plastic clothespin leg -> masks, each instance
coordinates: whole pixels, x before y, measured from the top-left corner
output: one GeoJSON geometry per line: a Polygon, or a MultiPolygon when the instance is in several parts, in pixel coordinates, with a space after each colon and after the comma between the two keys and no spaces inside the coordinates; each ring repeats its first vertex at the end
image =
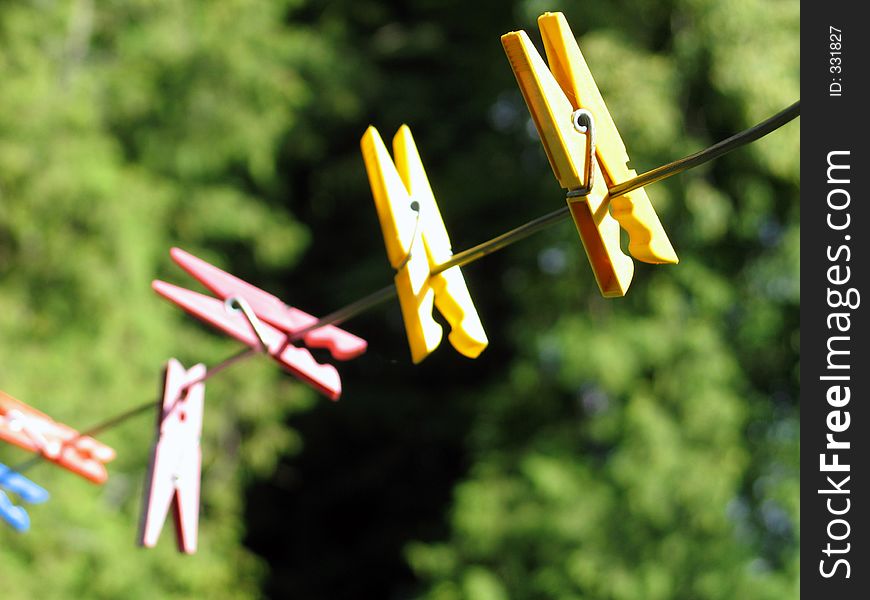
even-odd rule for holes
{"type": "Polygon", "coordinates": [[[644,190],[640,189],[610,201],[607,191],[610,185],[633,177],[637,174],[627,167],[628,157],[622,140],[569,27],[561,13],[546,13],[538,19],[549,64],[545,64],[525,32],[511,32],[502,36],[503,46],[541,138],[555,175],[561,186],[569,191],[568,204],[602,293],[608,297],[625,295],[633,275],[633,264],[620,248],[619,225],[629,233],[629,250],[636,259],[652,263],[677,263],[678,259],[644,190]],[[589,133],[578,130],[576,116],[583,109],[592,116],[595,133],[595,160],[592,166],[593,182],[591,191],[585,196],[571,195],[573,190],[588,184],[580,176],[587,168],[585,150],[589,133]]]}
{"type": "Polygon", "coordinates": [[[413,362],[418,364],[439,345],[442,337],[442,329],[433,316],[433,307],[438,309],[452,328],[448,338],[456,350],[467,357],[475,358],[487,347],[488,341],[460,268],[455,266],[436,274],[431,272],[452,257],[451,243],[409,128],[404,124],[393,138],[394,162],[376,129],[370,126],[362,137],[361,147],[390,264],[396,271],[395,282],[413,362]]]}
{"type": "Polygon", "coordinates": [[[109,476],[105,465],[115,458],[115,452],[112,448],[61,423],[55,422],[49,416],[0,391],[0,439],[8,442],[28,451],[38,453],[48,460],[95,483],[104,483],[109,476]]]}
{"type": "Polygon", "coordinates": [[[205,365],[199,364],[186,371],[177,359],[170,359],[166,368],[162,399],[159,406],[157,440],[152,451],[145,492],[145,500],[140,526],[139,543],[147,548],[156,545],[170,507],[173,506],[179,551],[189,554],[195,553],[197,548],[201,469],[201,437],[204,403],[204,383],[200,381],[207,371],[205,365]]]}
{"type": "Polygon", "coordinates": [[[30,518],[23,506],[15,506],[3,490],[4,489],[16,495],[23,501],[29,504],[38,504],[49,500],[49,493],[45,489],[29,480],[24,476],[12,470],[0,462],[0,518],[17,531],[22,532],[29,530],[30,524],[30,518]]]}

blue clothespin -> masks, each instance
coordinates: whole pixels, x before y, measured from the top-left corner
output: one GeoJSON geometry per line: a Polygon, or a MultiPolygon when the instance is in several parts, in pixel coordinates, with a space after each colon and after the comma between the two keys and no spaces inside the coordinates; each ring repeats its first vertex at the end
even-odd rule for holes
{"type": "MultiPolygon", "coordinates": [[[[49,499],[48,491],[34,483],[22,475],[12,470],[0,462],[0,487],[16,494],[22,501],[32,504],[42,503],[49,499]]],[[[12,527],[21,533],[29,530],[30,524],[29,515],[23,507],[14,505],[5,492],[0,489],[0,519],[4,520],[12,527]]]]}

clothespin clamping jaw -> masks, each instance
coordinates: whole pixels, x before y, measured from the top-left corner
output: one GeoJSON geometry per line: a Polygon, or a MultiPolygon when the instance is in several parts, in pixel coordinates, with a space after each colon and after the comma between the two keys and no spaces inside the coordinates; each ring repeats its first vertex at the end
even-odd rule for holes
{"type": "Polygon", "coordinates": [[[174,514],[179,551],[189,554],[195,553],[197,548],[201,469],[201,448],[200,443],[203,419],[205,365],[199,364],[187,370],[175,359],[170,359],[166,367],[162,398],[159,407],[157,439],[152,451],[145,492],[145,501],[140,523],[139,544],[149,548],[156,545],[170,506],[174,508],[174,514]]]}
{"type": "Polygon", "coordinates": [[[103,484],[109,476],[104,465],[115,458],[115,450],[63,424],[54,421],[46,415],[0,391],[0,439],[8,442],[28,451],[39,453],[45,458],[97,484],[103,484]]]}
{"type": "Polygon", "coordinates": [[[313,328],[318,321],[316,317],[283,303],[280,299],[178,248],[173,248],[170,253],[175,262],[218,297],[214,298],[161,281],[154,281],[151,286],[156,292],[179,306],[188,313],[224,332],[252,348],[264,350],[287,370],[333,400],[337,400],[341,393],[341,379],[334,365],[318,363],[306,347],[293,345],[298,342],[312,348],[326,348],[335,359],[345,361],[361,355],[367,348],[367,341],[332,325],[313,328]],[[235,307],[244,304],[249,309],[242,311],[235,307]]]}
{"type": "Polygon", "coordinates": [[[607,297],[624,296],[633,276],[634,267],[630,258],[620,249],[620,225],[629,233],[629,253],[640,261],[651,263],[678,263],[678,258],[643,188],[610,200],[609,187],[637,176],[628,166],[628,156],[623,142],[570,29],[562,13],[544,13],[538,20],[549,65],[549,69],[524,31],[511,32],[501,36],[503,46],[540,136],[553,171],[561,186],[568,190],[567,199],[575,223],[602,294],[607,297]],[[591,121],[592,127],[584,127],[585,121],[591,121]]]}
{"type": "Polygon", "coordinates": [[[21,506],[16,506],[6,494],[4,489],[17,495],[21,500],[30,504],[43,503],[49,499],[49,494],[45,489],[34,483],[22,475],[12,470],[0,462],[0,518],[17,531],[24,532],[30,528],[30,519],[26,510],[21,506]]]}
{"type": "Polygon", "coordinates": [[[395,282],[413,361],[418,364],[440,344],[443,330],[433,317],[433,306],[437,308],[452,328],[448,338],[458,352],[475,359],[489,343],[459,266],[454,266],[442,271],[438,268],[453,256],[450,240],[409,128],[404,124],[393,138],[394,164],[376,128],[369,127],[362,138],[361,147],[390,264],[396,271],[395,282]]]}

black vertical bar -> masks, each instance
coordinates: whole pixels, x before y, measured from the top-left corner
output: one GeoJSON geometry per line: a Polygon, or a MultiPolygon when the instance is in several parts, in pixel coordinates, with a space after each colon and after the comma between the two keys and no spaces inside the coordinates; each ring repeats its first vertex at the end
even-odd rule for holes
{"type": "Polygon", "coordinates": [[[867,339],[870,335],[861,296],[868,291],[866,284],[870,259],[864,232],[868,222],[866,119],[868,97],[863,81],[869,63],[863,4],[837,0],[802,3],[801,72],[803,111],[801,174],[801,286],[801,591],[805,598],[834,598],[844,600],[870,597],[870,533],[867,529],[868,493],[870,478],[868,454],[868,379],[870,375],[867,339]]]}

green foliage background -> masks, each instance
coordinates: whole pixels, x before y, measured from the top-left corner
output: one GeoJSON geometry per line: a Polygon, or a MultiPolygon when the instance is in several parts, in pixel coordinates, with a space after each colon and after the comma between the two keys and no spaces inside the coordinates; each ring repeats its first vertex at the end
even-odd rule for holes
{"type": "MultiPolygon", "coordinates": [[[[48,464],[27,473],[53,493],[49,503],[29,509],[34,525],[27,536],[0,528],[0,594],[4,598],[348,598],[771,599],[796,597],[798,586],[799,125],[795,123],[751,146],[648,191],[682,260],[677,267],[638,264],[632,289],[624,300],[601,299],[573,227],[566,223],[464,270],[492,344],[478,361],[464,360],[446,344],[420,367],[411,366],[397,304],[390,304],[345,325],[371,342],[368,355],[341,366],[346,394],[338,405],[323,401],[263,358],[231,370],[207,384],[200,552],[195,557],[176,557],[169,523],[157,550],[136,549],[134,539],[154,417],[139,417],[100,437],[119,451],[108,484],[99,488],[48,464]]],[[[391,281],[357,141],[370,122],[387,138],[403,121],[411,125],[456,248],[466,248],[563,203],[499,43],[499,34],[523,27],[539,41],[534,19],[545,10],[565,11],[640,172],[701,148],[774,113],[799,97],[799,4],[791,0],[670,0],[459,2],[302,1],[45,0],[0,3],[0,388],[74,426],[85,427],[156,396],[165,359],[213,364],[237,348],[154,296],[148,284],[157,277],[190,285],[167,256],[177,244],[314,313],[324,314],[391,281]]],[[[0,462],[16,464],[27,456],[4,445],[0,462]]]]}

